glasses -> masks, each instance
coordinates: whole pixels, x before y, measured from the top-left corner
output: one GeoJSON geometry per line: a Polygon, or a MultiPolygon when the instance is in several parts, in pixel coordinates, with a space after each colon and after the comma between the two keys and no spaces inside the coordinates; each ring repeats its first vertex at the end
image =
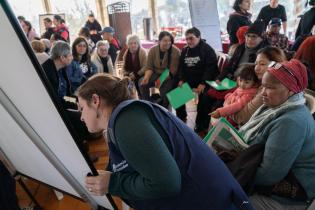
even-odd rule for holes
{"type": "Polygon", "coordinates": [[[279,70],[279,69],[283,70],[288,73],[295,78],[296,78],[295,76],[290,69],[289,69],[280,63],[274,62],[276,61],[271,61],[271,62],[268,67],[271,68],[275,68],[273,69],[279,70]]]}

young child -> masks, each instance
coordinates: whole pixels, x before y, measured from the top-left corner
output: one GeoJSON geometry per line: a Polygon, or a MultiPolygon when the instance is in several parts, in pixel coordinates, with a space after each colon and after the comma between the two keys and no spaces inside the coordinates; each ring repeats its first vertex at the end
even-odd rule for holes
{"type": "Polygon", "coordinates": [[[235,76],[237,79],[238,87],[233,93],[229,93],[225,96],[225,100],[223,106],[223,107],[216,109],[214,112],[210,113],[211,117],[214,118],[227,117],[228,120],[231,121],[230,116],[236,113],[242,109],[256,94],[258,86],[259,86],[259,81],[255,73],[254,66],[256,65],[252,64],[242,64],[237,70],[235,74],[235,76]]]}

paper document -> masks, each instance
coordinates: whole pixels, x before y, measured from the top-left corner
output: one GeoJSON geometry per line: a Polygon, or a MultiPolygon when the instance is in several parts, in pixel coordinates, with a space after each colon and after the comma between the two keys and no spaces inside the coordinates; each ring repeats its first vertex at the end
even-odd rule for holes
{"type": "Polygon", "coordinates": [[[244,150],[249,147],[244,141],[242,137],[236,129],[224,118],[220,118],[216,124],[209,132],[204,139],[205,143],[216,152],[219,152],[223,150],[226,151],[234,151],[239,152],[244,150]]]}
{"type": "Polygon", "coordinates": [[[167,97],[170,103],[174,109],[176,109],[181,106],[185,104],[189,101],[195,98],[195,96],[192,90],[188,84],[189,83],[184,83],[183,85],[167,93],[167,97]]]}
{"type": "Polygon", "coordinates": [[[217,90],[228,90],[233,88],[237,86],[237,83],[234,81],[227,78],[226,78],[222,80],[220,84],[218,84],[214,81],[206,81],[206,83],[217,90]]]}
{"type": "Polygon", "coordinates": [[[160,88],[162,85],[165,81],[169,75],[169,69],[166,68],[160,76],[158,80],[159,86],[160,88]]]}

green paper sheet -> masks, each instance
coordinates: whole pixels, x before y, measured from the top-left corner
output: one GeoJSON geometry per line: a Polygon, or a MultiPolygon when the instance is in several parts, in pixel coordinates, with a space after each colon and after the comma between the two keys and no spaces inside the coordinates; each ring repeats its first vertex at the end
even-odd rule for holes
{"type": "Polygon", "coordinates": [[[233,88],[237,86],[237,83],[234,81],[227,78],[223,79],[225,80],[222,80],[220,85],[219,85],[214,81],[206,81],[207,85],[208,83],[209,85],[217,90],[228,90],[233,88]]]}
{"type": "Polygon", "coordinates": [[[189,83],[184,83],[181,87],[177,87],[177,88],[167,93],[167,97],[170,103],[174,109],[176,109],[181,106],[185,104],[189,101],[193,99],[194,99],[195,96],[192,90],[188,84],[189,83]]]}
{"type": "Polygon", "coordinates": [[[164,82],[169,75],[169,69],[166,68],[160,76],[159,78],[160,84],[159,86],[161,87],[164,82]]]}

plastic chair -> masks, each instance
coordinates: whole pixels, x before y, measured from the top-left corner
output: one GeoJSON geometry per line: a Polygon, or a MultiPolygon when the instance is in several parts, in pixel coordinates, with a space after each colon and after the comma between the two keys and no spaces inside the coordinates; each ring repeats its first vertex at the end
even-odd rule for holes
{"type": "Polygon", "coordinates": [[[218,60],[218,67],[220,72],[222,72],[222,71],[227,64],[228,62],[228,55],[224,53],[221,52],[217,52],[218,60]]]}

